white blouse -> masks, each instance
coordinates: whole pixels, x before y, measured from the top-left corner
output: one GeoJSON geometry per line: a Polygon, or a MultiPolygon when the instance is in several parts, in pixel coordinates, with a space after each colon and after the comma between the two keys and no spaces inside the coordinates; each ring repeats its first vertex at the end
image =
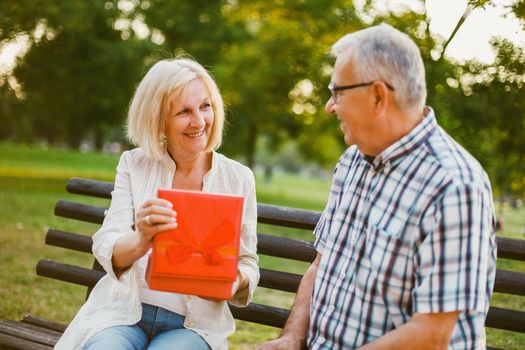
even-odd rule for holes
{"type": "MultiPolygon", "coordinates": [[[[111,326],[136,324],[142,317],[141,297],[142,291],[146,286],[144,280],[144,264],[140,264],[140,259],[118,278],[114,273],[111,260],[114,244],[121,237],[133,232],[135,213],[146,200],[156,197],[157,188],[170,188],[176,168],[175,163],[166,153],[164,161],[153,160],[147,157],[141,148],[137,148],[122,154],[117,170],[111,205],[100,230],[93,235],[93,253],[107,273],[94,287],[88,299],[74,318],[56,345],[54,349],[81,349],[90,337],[101,330],[111,326]]],[[[213,152],[212,165],[203,182],[203,192],[211,192],[244,196],[244,208],[241,231],[238,269],[249,279],[249,287],[235,294],[229,303],[238,306],[248,306],[259,280],[256,227],[257,211],[254,176],[249,168],[218,153],[213,152]]],[[[228,349],[227,339],[235,330],[235,322],[226,302],[211,301],[196,296],[173,294],[180,304],[171,309],[180,310],[180,306],[184,306],[186,317],[183,327],[193,330],[205,339],[212,349],[228,349]]],[[[167,299],[159,298],[161,303],[167,299]]]]}

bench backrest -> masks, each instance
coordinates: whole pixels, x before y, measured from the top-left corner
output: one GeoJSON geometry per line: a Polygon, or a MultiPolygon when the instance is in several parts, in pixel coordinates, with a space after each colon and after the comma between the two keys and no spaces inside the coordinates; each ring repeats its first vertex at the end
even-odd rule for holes
{"type": "MultiPolygon", "coordinates": [[[[276,227],[287,227],[312,231],[320,217],[321,212],[258,203],[258,222],[276,227]]],[[[316,254],[311,242],[266,234],[258,233],[258,254],[299,261],[312,262],[316,254]]],[[[43,259],[38,262],[37,269],[38,275],[81,285],[88,287],[88,292],[105,273],[95,259],[92,269],[80,267],[43,259]]],[[[252,303],[246,308],[230,307],[235,318],[246,321],[282,328],[288,315],[289,310],[275,306],[252,303]]],[[[92,223],[102,224],[106,208],[75,202],[60,200],[55,206],[55,215],[92,223]]],[[[525,312],[491,306],[486,321],[487,327],[525,333],[525,312]]],[[[46,244],[91,254],[92,241],[90,236],[49,228],[46,237],[46,244]]],[[[301,275],[274,269],[261,268],[261,276],[259,286],[271,289],[295,293],[301,280],[301,275]]],[[[67,192],[92,197],[111,199],[113,183],[72,177],[67,184],[67,192]]],[[[498,269],[496,275],[495,292],[525,297],[525,273],[521,272],[498,269]]],[[[497,237],[498,259],[507,259],[525,261],[525,240],[497,237]]]]}

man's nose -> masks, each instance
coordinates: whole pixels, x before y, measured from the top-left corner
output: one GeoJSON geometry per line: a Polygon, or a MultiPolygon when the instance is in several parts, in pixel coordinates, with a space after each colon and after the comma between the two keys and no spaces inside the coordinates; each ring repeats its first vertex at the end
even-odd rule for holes
{"type": "Polygon", "coordinates": [[[326,103],[325,107],[325,111],[327,114],[331,114],[335,112],[334,107],[335,107],[335,103],[332,97],[330,97],[326,103]]]}

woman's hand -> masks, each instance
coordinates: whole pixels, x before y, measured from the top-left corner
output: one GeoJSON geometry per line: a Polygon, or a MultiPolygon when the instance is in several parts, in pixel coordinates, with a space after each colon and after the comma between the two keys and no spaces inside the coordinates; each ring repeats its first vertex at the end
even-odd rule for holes
{"type": "Polygon", "coordinates": [[[237,278],[233,284],[232,289],[232,294],[234,295],[239,291],[244,289],[248,287],[249,283],[249,281],[247,277],[239,270],[238,271],[237,278]]]}
{"type": "MultiPolygon", "coordinates": [[[[238,272],[236,279],[232,285],[232,295],[234,295],[239,291],[248,287],[249,283],[248,279],[239,269],[238,272]]],[[[209,297],[205,297],[201,296],[200,298],[205,299],[210,301],[219,302],[225,301],[227,300],[209,297]]]]}
{"type": "Polygon", "coordinates": [[[146,254],[150,247],[153,237],[157,234],[164,231],[177,228],[176,213],[172,208],[171,202],[163,199],[150,199],[143,204],[140,210],[136,211],[135,230],[133,235],[120,238],[115,244],[113,251],[112,261],[114,270],[117,276],[121,275],[123,271],[127,270],[134,262],[146,254]]]}
{"type": "Polygon", "coordinates": [[[160,232],[173,229],[177,227],[176,217],[177,213],[172,208],[172,203],[164,199],[155,198],[147,201],[143,204],[141,208],[136,214],[136,229],[139,234],[139,236],[141,243],[148,247],[155,235],[160,232]]]}

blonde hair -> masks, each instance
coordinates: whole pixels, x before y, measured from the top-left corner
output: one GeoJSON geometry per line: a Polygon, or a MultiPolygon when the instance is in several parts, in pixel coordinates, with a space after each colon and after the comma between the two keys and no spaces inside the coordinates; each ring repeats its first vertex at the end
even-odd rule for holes
{"type": "Polygon", "coordinates": [[[395,98],[399,106],[407,112],[421,111],[425,105],[426,97],[425,71],[423,61],[418,47],[410,37],[389,25],[383,23],[344,36],[332,46],[332,54],[335,58],[342,56],[356,67],[356,77],[366,81],[379,79],[387,82],[394,86],[396,92],[395,98]]]}
{"type": "Polygon", "coordinates": [[[148,157],[159,160],[163,159],[166,153],[165,120],[170,111],[170,102],[179,95],[189,82],[198,78],[202,79],[208,89],[211,99],[211,103],[214,115],[214,120],[206,149],[206,152],[218,149],[222,142],[222,136],[224,124],[224,104],[217,85],[207,70],[196,61],[186,58],[176,58],[159,61],[151,67],[136,89],[129,108],[126,127],[128,139],[134,144],[142,148],[148,157]]]}

